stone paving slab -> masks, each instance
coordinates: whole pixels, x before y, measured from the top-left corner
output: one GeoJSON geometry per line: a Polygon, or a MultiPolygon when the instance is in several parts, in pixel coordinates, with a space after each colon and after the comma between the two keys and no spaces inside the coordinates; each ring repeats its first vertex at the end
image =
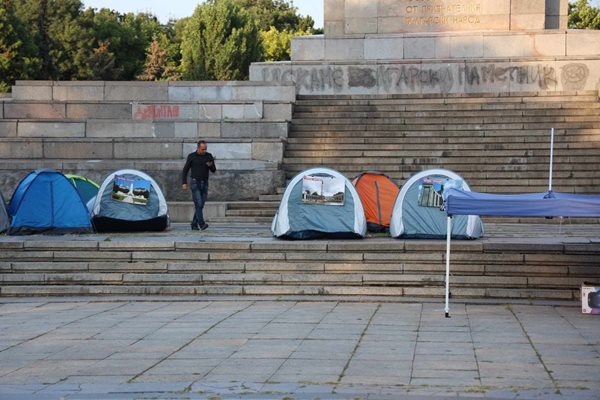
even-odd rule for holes
{"type": "Polygon", "coordinates": [[[431,398],[542,399],[600,399],[600,350],[599,342],[600,317],[582,314],[573,303],[525,302],[499,303],[455,302],[452,318],[443,318],[443,304],[439,301],[380,301],[375,298],[268,298],[208,297],[193,298],[98,298],[4,299],[0,301],[0,399],[147,399],[419,399],[431,398]]]}

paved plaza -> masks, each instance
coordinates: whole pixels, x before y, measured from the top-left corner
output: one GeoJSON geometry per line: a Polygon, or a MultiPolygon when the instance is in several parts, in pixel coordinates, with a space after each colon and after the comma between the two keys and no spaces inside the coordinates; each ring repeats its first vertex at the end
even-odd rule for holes
{"type": "Polygon", "coordinates": [[[423,399],[434,398],[563,399],[600,399],[600,317],[581,314],[576,303],[510,302],[501,304],[479,301],[453,302],[449,319],[443,317],[443,302],[438,299],[298,297],[289,298],[261,297],[89,298],[29,298],[0,300],[0,399],[209,399],[245,398],[256,399],[423,399]]]}

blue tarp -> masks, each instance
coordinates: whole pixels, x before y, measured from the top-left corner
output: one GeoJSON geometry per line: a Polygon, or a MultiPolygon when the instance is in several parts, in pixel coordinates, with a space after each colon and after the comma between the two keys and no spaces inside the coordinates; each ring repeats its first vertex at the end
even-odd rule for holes
{"type": "Polygon", "coordinates": [[[594,195],[566,194],[568,193],[553,192],[507,195],[490,194],[474,192],[467,192],[455,189],[450,189],[444,193],[445,207],[448,216],[459,215],[498,216],[513,217],[561,217],[594,218],[600,217],[600,196],[594,195]]]}

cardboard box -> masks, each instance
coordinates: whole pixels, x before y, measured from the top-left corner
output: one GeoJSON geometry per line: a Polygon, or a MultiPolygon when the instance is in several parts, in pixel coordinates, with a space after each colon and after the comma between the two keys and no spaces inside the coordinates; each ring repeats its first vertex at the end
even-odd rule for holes
{"type": "Polygon", "coordinates": [[[600,283],[584,282],[581,288],[582,313],[587,314],[600,314],[600,283]]]}

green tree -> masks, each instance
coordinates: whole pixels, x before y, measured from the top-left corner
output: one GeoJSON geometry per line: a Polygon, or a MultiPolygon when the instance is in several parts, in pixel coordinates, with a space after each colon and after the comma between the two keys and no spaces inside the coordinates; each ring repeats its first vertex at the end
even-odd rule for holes
{"type": "Polygon", "coordinates": [[[28,79],[32,77],[38,66],[39,60],[34,56],[35,52],[35,47],[29,34],[25,27],[16,15],[14,4],[11,0],[5,0],[0,6],[0,92],[8,92],[16,79],[28,79]]]}
{"type": "Polygon", "coordinates": [[[206,3],[199,5],[186,24],[181,48],[182,54],[182,60],[181,69],[185,79],[198,80],[238,80],[247,78],[250,63],[261,59],[261,44],[258,26],[248,11],[242,8],[236,0],[210,0],[206,3]]]}
{"type": "Polygon", "coordinates": [[[122,69],[122,79],[129,80],[133,79],[143,71],[146,57],[146,50],[155,35],[159,35],[163,28],[154,16],[145,13],[135,14],[131,13],[123,14],[105,8],[93,13],[93,30],[95,43],[109,41],[109,50],[114,54],[116,67],[122,69]]]}
{"type": "Polygon", "coordinates": [[[291,54],[291,39],[296,36],[306,35],[310,35],[310,33],[305,31],[290,31],[286,30],[280,31],[273,26],[267,31],[262,31],[261,34],[263,46],[263,57],[264,61],[283,61],[290,60],[291,54]]]}
{"type": "Polygon", "coordinates": [[[167,50],[163,47],[167,40],[164,34],[161,41],[155,37],[147,50],[147,54],[144,71],[137,79],[147,81],[172,80],[179,80],[180,76],[175,65],[169,59],[167,50]]]}
{"type": "Polygon", "coordinates": [[[309,16],[300,16],[296,7],[291,4],[286,0],[238,0],[240,6],[250,11],[255,17],[259,26],[262,31],[269,31],[271,27],[275,27],[280,32],[286,31],[293,32],[297,31],[310,32],[311,35],[314,30],[314,20],[309,16]]]}
{"type": "Polygon", "coordinates": [[[115,56],[109,49],[109,41],[101,41],[93,51],[93,55],[90,57],[89,62],[90,69],[88,78],[95,80],[120,80],[123,70],[115,65],[115,56]]]}
{"type": "Polygon", "coordinates": [[[568,27],[571,29],[600,29],[600,9],[594,7],[589,4],[588,0],[578,0],[575,2],[569,4],[568,27]]]}
{"type": "Polygon", "coordinates": [[[36,79],[71,79],[85,77],[88,68],[85,64],[91,54],[93,41],[90,34],[90,27],[82,17],[83,13],[83,4],[78,0],[17,0],[15,4],[18,17],[26,25],[33,40],[36,45],[36,54],[40,61],[36,75],[36,79]]]}

